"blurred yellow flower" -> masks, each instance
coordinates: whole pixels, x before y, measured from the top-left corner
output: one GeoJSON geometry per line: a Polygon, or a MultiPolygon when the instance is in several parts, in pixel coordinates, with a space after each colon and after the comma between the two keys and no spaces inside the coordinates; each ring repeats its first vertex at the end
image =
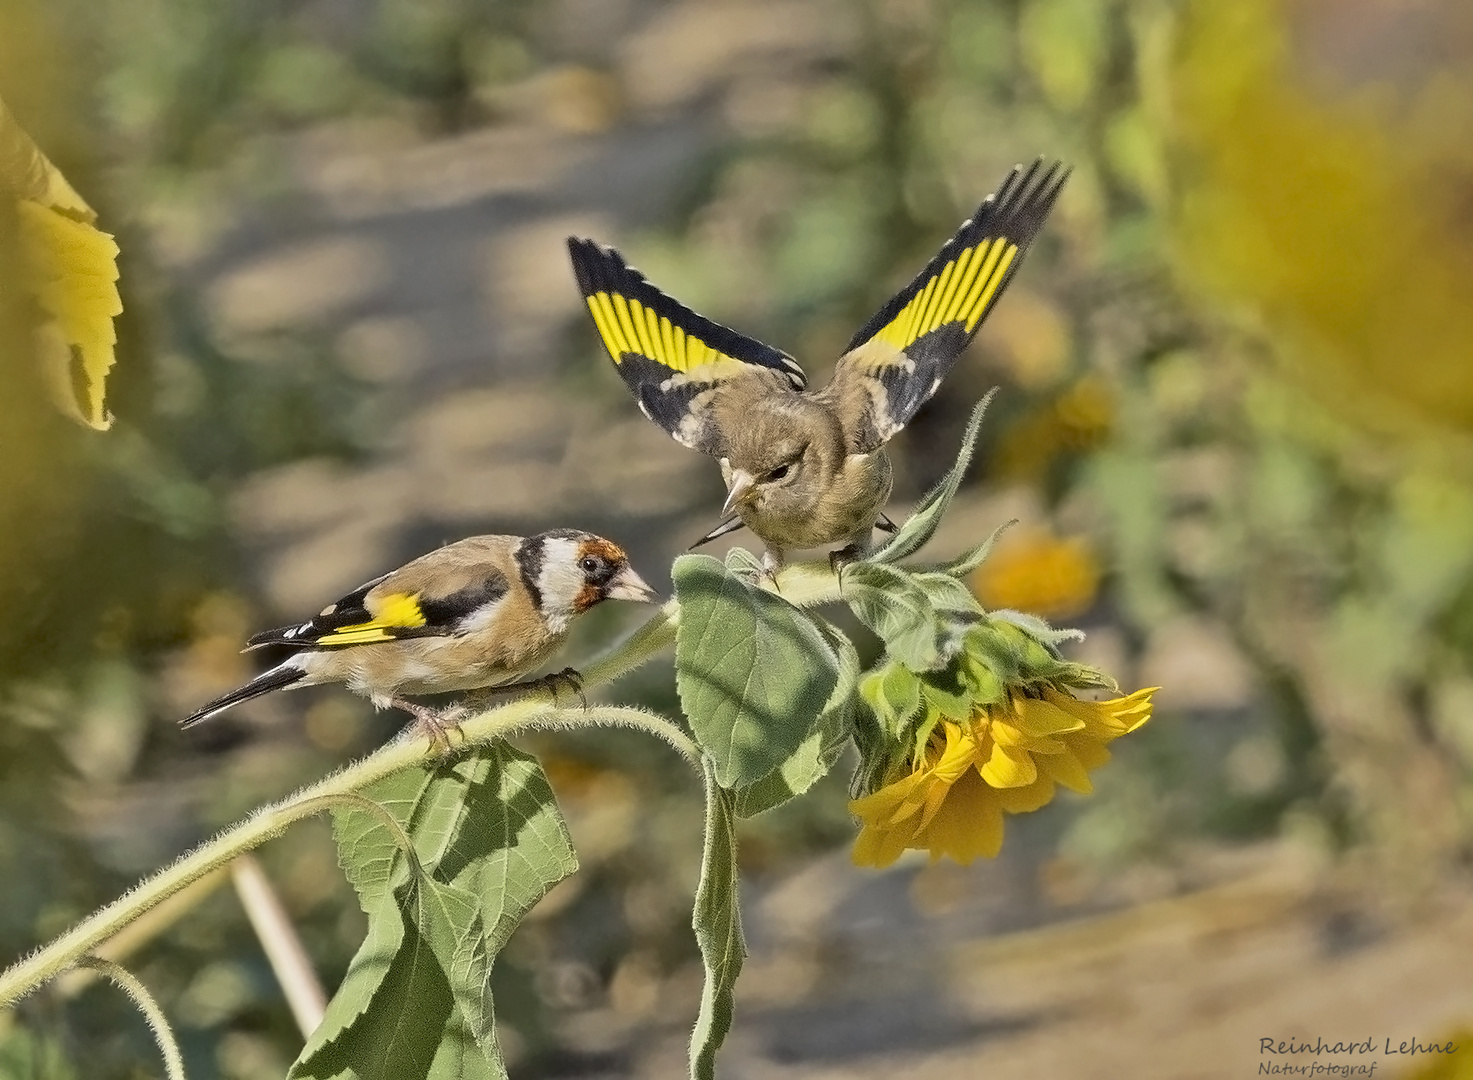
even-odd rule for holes
{"type": "Polygon", "coordinates": [[[1116,412],[1115,394],[1103,378],[1090,372],[1078,378],[1054,398],[1038,404],[1003,433],[994,457],[994,471],[1004,477],[1037,482],[1062,455],[1086,453],[1103,443],[1112,430],[1116,412]]]}
{"type": "Polygon", "coordinates": [[[848,808],[863,824],[851,857],[858,866],[890,866],[907,847],[930,851],[933,862],[945,855],[962,864],[997,855],[1003,840],[1003,813],[1030,813],[1051,801],[1059,784],[1085,795],[1093,790],[1088,772],[1110,760],[1106,743],[1141,726],[1150,719],[1153,687],[1104,702],[1086,702],[1046,686],[1037,698],[1015,690],[1004,704],[978,707],[966,722],[941,717],[911,762],[900,761],[889,783],[871,794],[851,801],[848,808]]]}
{"type": "Polygon", "coordinates": [[[1424,418],[1473,430],[1473,366],[1466,362],[1473,321],[1467,286],[1473,271],[1473,222],[1467,197],[1473,174],[1473,8],[1463,0],[1427,0],[1411,5],[1374,0],[1190,0],[1179,6],[1174,46],[1164,73],[1169,100],[1159,102],[1172,132],[1177,179],[1172,244],[1185,278],[1202,291],[1256,313],[1271,332],[1279,353],[1315,392],[1377,427],[1399,417],[1408,432],[1425,431],[1424,418]]]}
{"type": "Polygon", "coordinates": [[[972,577],[972,589],[984,606],[990,609],[1009,609],[1033,612],[1045,617],[1063,617],[1087,610],[1095,597],[1100,577],[1100,567],[1091,547],[1084,538],[1061,539],[1041,531],[1004,541],[972,577]]]}

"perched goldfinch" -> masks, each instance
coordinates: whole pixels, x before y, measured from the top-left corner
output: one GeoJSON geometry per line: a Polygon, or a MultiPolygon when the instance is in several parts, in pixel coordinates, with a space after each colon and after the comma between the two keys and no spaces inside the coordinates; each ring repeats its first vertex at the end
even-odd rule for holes
{"type": "MultiPolygon", "coordinates": [[[[1017,167],[910,284],[882,307],[854,336],[825,389],[810,392],[804,372],[789,355],[696,314],[651,284],[614,250],[572,236],[567,241],[576,278],[603,342],[645,415],[685,445],[718,458],[728,490],[726,506],[766,544],[765,566],[774,573],[788,550],[843,544],[842,556],[863,552],[891,490],[891,466],[882,445],[905,425],[935,391],[1007,285],[1051,209],[1069,173],[1059,163],[1045,169],[1041,158],[1027,170],[1017,167]]],[[[733,517],[708,534],[707,540],[739,526],[733,517]]]]}
{"type": "Polygon", "coordinates": [[[564,642],[573,618],[608,598],[649,602],[654,592],[632,569],[623,550],[605,538],[575,530],[554,530],[526,538],[502,535],[473,536],[433,551],[354,590],[307,622],[260,633],[248,639],[248,649],[271,645],[288,646],[301,650],[237,689],[206,704],[180,723],[186,728],[271,690],[339,681],[380,708],[394,706],[412,714],[420,725],[440,742],[458,710],[440,711],[406,700],[404,696],[504,686],[545,663],[564,642]]]}

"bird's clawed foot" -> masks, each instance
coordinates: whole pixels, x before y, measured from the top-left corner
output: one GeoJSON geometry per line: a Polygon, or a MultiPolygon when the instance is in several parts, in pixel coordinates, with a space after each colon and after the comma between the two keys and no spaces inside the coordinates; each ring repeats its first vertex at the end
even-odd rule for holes
{"type": "Polygon", "coordinates": [[[852,543],[842,548],[829,553],[829,564],[832,571],[837,574],[843,565],[859,560],[865,553],[864,548],[861,544],[852,543]]]}
{"type": "Polygon", "coordinates": [[[410,731],[416,734],[422,733],[428,736],[439,757],[446,757],[452,752],[454,741],[462,735],[460,724],[467,714],[467,709],[462,705],[455,705],[439,710],[398,697],[391,699],[389,704],[408,713],[415,718],[410,731]]]}
{"type": "Polygon", "coordinates": [[[562,670],[548,675],[537,681],[549,690],[555,706],[559,704],[559,688],[570,690],[576,696],[585,711],[589,706],[584,692],[582,675],[573,667],[567,667],[562,670]]]}
{"type": "Polygon", "coordinates": [[[560,691],[569,690],[575,695],[584,709],[588,707],[580,673],[572,667],[567,667],[561,671],[549,674],[540,678],[498,687],[497,692],[546,690],[551,694],[554,706],[560,705],[560,691]]]}
{"type": "Polygon", "coordinates": [[[778,581],[778,573],[782,570],[784,563],[783,552],[775,552],[771,547],[765,549],[761,559],[761,568],[758,584],[770,587],[771,591],[781,594],[781,590],[778,581]]]}

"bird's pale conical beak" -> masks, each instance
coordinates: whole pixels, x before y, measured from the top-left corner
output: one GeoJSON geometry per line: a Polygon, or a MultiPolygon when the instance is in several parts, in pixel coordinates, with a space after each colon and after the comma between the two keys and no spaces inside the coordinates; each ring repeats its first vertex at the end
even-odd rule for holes
{"type": "Polygon", "coordinates": [[[654,590],[629,567],[625,567],[612,580],[605,594],[610,598],[638,602],[652,602],[656,597],[654,590]]]}
{"type": "Polygon", "coordinates": [[[756,484],[755,478],[745,470],[737,469],[732,471],[728,495],[722,510],[723,514],[730,513],[735,506],[743,500],[756,484]]]}

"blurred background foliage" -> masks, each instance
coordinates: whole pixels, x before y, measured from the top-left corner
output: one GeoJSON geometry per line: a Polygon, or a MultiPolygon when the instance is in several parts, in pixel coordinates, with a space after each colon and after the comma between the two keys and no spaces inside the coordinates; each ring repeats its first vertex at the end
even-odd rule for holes
{"type": "MultiPolygon", "coordinates": [[[[0,383],[0,953],[16,957],[229,820],[383,741],[398,722],[338,692],[286,695],[182,737],[172,721],[250,670],[238,643],[252,629],[311,610],[398,560],[459,535],[576,524],[618,537],[649,578],[715,520],[717,472],[640,419],[598,353],[560,244],[569,231],[617,244],[656,281],[702,312],[782,346],[817,371],[1020,159],[1062,156],[1076,171],[1042,239],[965,361],[897,445],[897,501],[914,500],[949,462],[968,409],[1001,382],[977,473],[937,544],[959,549],[1014,515],[1023,520],[973,582],[987,605],[1031,610],[1090,631],[1082,653],[1132,687],[1162,683],[1157,720],[1103,773],[1098,794],[1019,824],[997,864],[859,875],[835,852],[850,839],[842,776],[743,834],[754,957],[746,982],[747,1061],[864,1064],[1014,1029],[958,1014],[942,946],[1204,888],[1243,868],[1221,852],[1282,851],[1293,869],[1342,881],[1336,903],[1314,909],[1310,938],[1348,948],[1387,892],[1414,905],[1466,871],[1473,818],[1473,297],[1473,9],[1458,0],[301,0],[241,4],[0,0],[0,97],[120,239],[124,302],[109,434],[76,428],[49,410],[25,355],[24,311],[7,290],[0,383]]],[[[534,914],[498,967],[498,1010],[518,1076],[655,1074],[677,1061],[696,998],[688,920],[698,794],[661,748],[618,735],[541,743],[585,867],[534,914]]],[[[193,1077],[281,1076],[300,1040],[233,896],[208,894],[126,958],[180,1024],[193,1077]]],[[[61,986],[0,1021],[0,1071],[27,1076],[138,1076],[153,1055],[142,1027],[107,989],[61,986]]],[[[261,853],[327,985],[335,985],[363,929],[323,827],[309,825],[261,853]]],[[[673,679],[657,665],[620,686],[619,696],[674,711],[673,679]]],[[[582,643],[586,653],[629,623],[602,611],[582,643]]]]}

